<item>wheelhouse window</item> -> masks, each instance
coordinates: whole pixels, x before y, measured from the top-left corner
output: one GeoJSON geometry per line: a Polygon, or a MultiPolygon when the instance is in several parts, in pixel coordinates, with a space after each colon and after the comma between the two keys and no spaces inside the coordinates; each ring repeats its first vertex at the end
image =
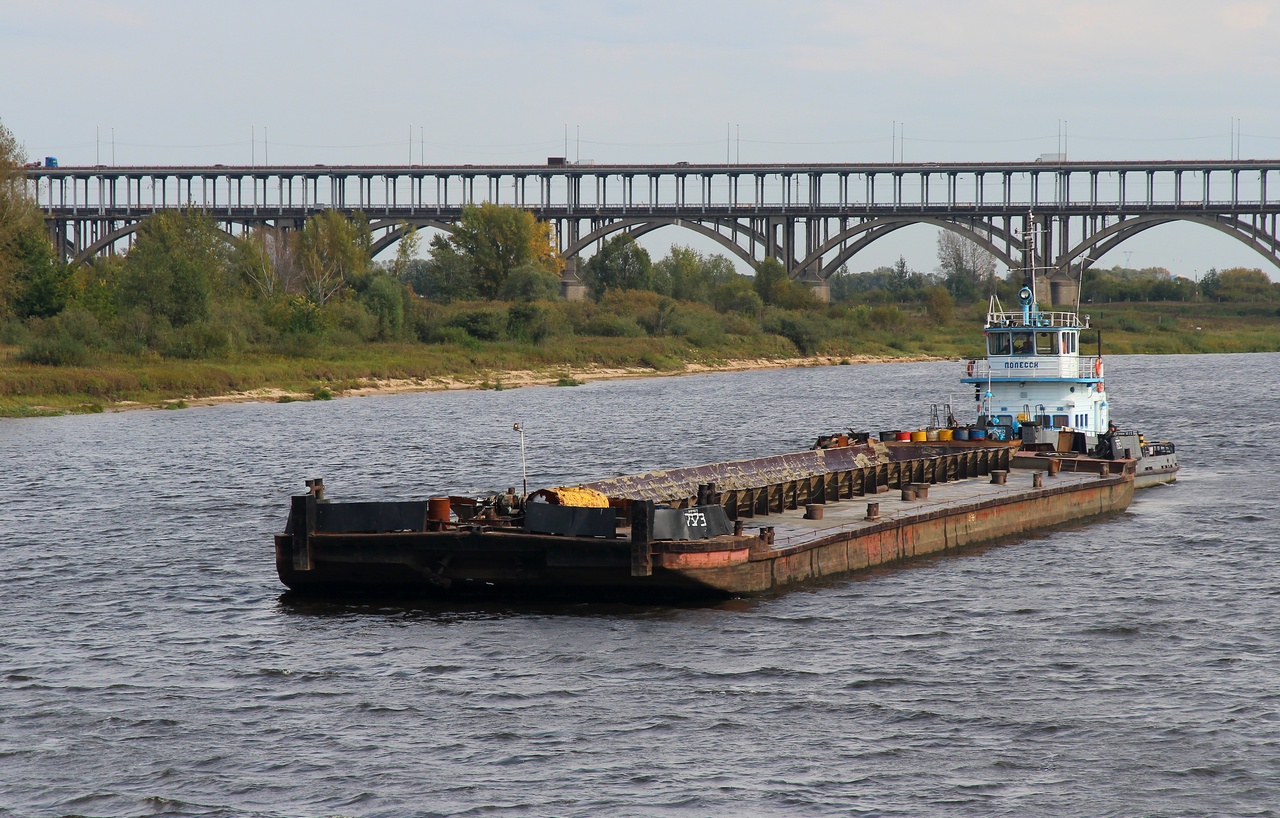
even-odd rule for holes
{"type": "Polygon", "coordinates": [[[1010,340],[1009,333],[1005,332],[988,333],[988,351],[989,355],[1006,356],[1010,354],[1010,340]]]}
{"type": "Polygon", "coordinates": [[[1035,333],[1027,331],[1028,332],[1011,332],[1012,350],[1012,355],[1031,355],[1035,354],[1035,346],[1034,337],[1035,333]]]}
{"type": "Polygon", "coordinates": [[[1063,332],[1058,334],[1060,335],[1060,342],[1061,354],[1066,355],[1074,354],[1076,351],[1076,342],[1077,338],[1075,332],[1063,332]]]}
{"type": "Polygon", "coordinates": [[[1058,354],[1057,348],[1058,346],[1057,337],[1058,333],[1054,332],[1035,332],[1036,352],[1037,355],[1054,355],[1058,354]]]}

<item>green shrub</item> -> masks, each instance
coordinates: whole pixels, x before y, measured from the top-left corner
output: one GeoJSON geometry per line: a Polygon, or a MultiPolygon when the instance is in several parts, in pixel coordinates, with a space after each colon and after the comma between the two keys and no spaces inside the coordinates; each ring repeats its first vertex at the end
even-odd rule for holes
{"type": "Polygon", "coordinates": [[[114,329],[114,334],[121,350],[133,354],[144,354],[148,349],[155,350],[163,349],[168,343],[173,331],[168,319],[163,316],[154,316],[141,306],[122,310],[114,329]]]}
{"type": "Polygon", "coordinates": [[[22,345],[26,343],[30,340],[31,334],[24,322],[16,320],[11,320],[7,321],[0,321],[0,344],[9,345],[22,345]]]}
{"type": "Polygon", "coordinates": [[[880,305],[870,309],[868,316],[868,323],[882,329],[893,329],[901,326],[905,322],[905,317],[901,310],[895,305],[880,305]]]}
{"type": "Polygon", "coordinates": [[[327,303],[322,309],[322,313],[329,326],[339,331],[333,335],[334,342],[339,342],[342,333],[347,333],[358,341],[371,341],[378,337],[379,321],[359,300],[340,300],[327,303]]]}
{"type": "Polygon", "coordinates": [[[544,269],[536,264],[525,264],[512,269],[499,289],[498,297],[503,300],[529,302],[557,298],[560,291],[560,275],[544,269]]]}
{"type": "Polygon", "coordinates": [[[479,350],[482,346],[481,342],[461,327],[455,326],[430,327],[420,339],[423,343],[432,344],[453,344],[471,350],[479,350]]]}
{"type": "Polygon", "coordinates": [[[672,335],[685,338],[693,345],[704,348],[713,347],[723,342],[725,337],[724,318],[712,309],[699,305],[689,305],[682,308],[670,318],[667,331],[672,335]]]}
{"type": "Polygon", "coordinates": [[[28,363],[53,366],[84,366],[90,361],[89,351],[83,343],[65,334],[55,334],[48,336],[37,336],[21,347],[17,360],[28,363]]]}
{"type": "Polygon", "coordinates": [[[316,357],[323,344],[320,336],[313,333],[300,333],[298,334],[286,334],[275,340],[269,347],[272,352],[290,358],[305,358],[316,357]]]}
{"type": "Polygon", "coordinates": [[[361,302],[376,319],[377,323],[376,336],[382,340],[391,340],[401,336],[404,324],[405,312],[404,285],[384,275],[374,277],[360,297],[361,302]]]}
{"type": "Polygon", "coordinates": [[[506,331],[511,338],[535,342],[541,341],[550,333],[549,314],[547,309],[539,304],[531,303],[518,303],[512,305],[508,310],[506,331]]]}
{"type": "Polygon", "coordinates": [[[872,308],[864,304],[848,306],[841,304],[832,308],[832,315],[851,328],[865,328],[871,325],[870,317],[872,308]]]}
{"type": "Polygon", "coordinates": [[[193,359],[223,357],[231,350],[232,342],[229,329],[224,325],[218,325],[202,321],[187,324],[173,331],[160,351],[166,358],[193,359]]]}
{"type": "Polygon", "coordinates": [[[765,325],[766,331],[782,336],[791,342],[799,352],[806,355],[815,353],[824,337],[822,329],[815,321],[807,317],[787,312],[772,313],[766,318],[765,325]]]}
{"type": "Polygon", "coordinates": [[[570,333],[577,335],[587,335],[586,326],[598,313],[599,309],[593,301],[570,301],[556,302],[555,306],[559,315],[567,325],[570,333]]]}
{"type": "Polygon", "coordinates": [[[297,334],[318,333],[322,328],[320,308],[312,301],[300,295],[294,295],[276,303],[270,312],[276,320],[276,324],[282,331],[297,334]]]}
{"type": "Polygon", "coordinates": [[[495,309],[478,309],[466,311],[454,316],[449,322],[450,326],[459,327],[474,338],[484,341],[496,341],[503,337],[507,324],[507,315],[505,311],[499,311],[495,309]]]}
{"type": "Polygon", "coordinates": [[[647,333],[634,319],[607,313],[601,313],[589,319],[583,327],[580,334],[593,336],[610,337],[642,337],[647,333]]]}
{"type": "Polygon", "coordinates": [[[73,308],[64,311],[49,321],[51,330],[68,336],[78,341],[88,348],[93,349],[104,348],[107,344],[107,340],[97,319],[92,313],[82,309],[73,308]]]}
{"type": "Polygon", "coordinates": [[[410,336],[424,343],[431,343],[430,337],[433,331],[440,323],[441,319],[438,310],[429,302],[423,299],[412,297],[407,300],[406,323],[410,336]]]}

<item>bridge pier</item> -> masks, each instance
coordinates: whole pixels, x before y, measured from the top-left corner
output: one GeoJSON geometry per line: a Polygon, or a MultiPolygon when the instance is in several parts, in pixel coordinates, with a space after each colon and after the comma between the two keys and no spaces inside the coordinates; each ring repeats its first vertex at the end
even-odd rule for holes
{"type": "Polygon", "coordinates": [[[810,288],[814,296],[824,303],[830,303],[831,297],[829,280],[821,276],[818,269],[814,267],[808,267],[792,278],[810,288]]]}
{"type": "Polygon", "coordinates": [[[1057,272],[1047,279],[1050,302],[1052,306],[1074,306],[1079,296],[1080,288],[1080,281],[1068,273],[1057,272]]]}
{"type": "Polygon", "coordinates": [[[578,257],[572,257],[565,260],[565,266],[562,273],[561,279],[560,294],[563,299],[573,301],[585,300],[588,289],[581,279],[577,271],[578,257]]]}

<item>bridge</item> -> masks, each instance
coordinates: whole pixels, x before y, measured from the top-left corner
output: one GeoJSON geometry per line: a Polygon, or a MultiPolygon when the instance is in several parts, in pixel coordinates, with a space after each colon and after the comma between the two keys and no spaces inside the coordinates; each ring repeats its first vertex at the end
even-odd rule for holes
{"type": "Polygon", "coordinates": [[[232,236],[261,225],[296,229],[319,210],[363,211],[373,231],[375,256],[398,241],[410,227],[453,231],[467,205],[489,202],[525,208],[553,226],[566,263],[565,292],[579,287],[575,263],[610,236],[623,230],[636,237],[673,224],[709,238],[753,267],[768,256],[782,260],[792,277],[824,291],[829,277],[860,250],[903,227],[926,223],[975,241],[1008,267],[1041,270],[1055,304],[1073,302],[1083,270],[1122,242],[1155,226],[1181,221],[1203,225],[1236,238],[1279,269],[1280,160],[863,164],[712,164],[618,165],[574,164],[554,157],[545,165],[31,167],[25,171],[29,188],[43,210],[52,237],[68,259],[83,260],[127,246],[142,219],[165,209],[197,208],[209,214],[232,236]]]}

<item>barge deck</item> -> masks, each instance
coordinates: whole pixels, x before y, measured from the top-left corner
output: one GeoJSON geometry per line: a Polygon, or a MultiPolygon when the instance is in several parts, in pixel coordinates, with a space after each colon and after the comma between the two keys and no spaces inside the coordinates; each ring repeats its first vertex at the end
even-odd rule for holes
{"type": "Polygon", "coordinates": [[[428,597],[553,595],[580,598],[718,598],[772,593],[808,580],[838,575],[1124,510],[1134,495],[1134,461],[1011,455],[1007,449],[965,450],[942,454],[932,446],[922,451],[865,447],[785,455],[613,479],[587,485],[607,490],[610,508],[545,507],[518,519],[477,512],[455,497],[441,513],[427,502],[375,503],[329,503],[318,480],[308,494],[295,496],[287,529],[276,537],[276,563],[281,580],[293,590],[332,594],[405,594],[428,597]]]}

